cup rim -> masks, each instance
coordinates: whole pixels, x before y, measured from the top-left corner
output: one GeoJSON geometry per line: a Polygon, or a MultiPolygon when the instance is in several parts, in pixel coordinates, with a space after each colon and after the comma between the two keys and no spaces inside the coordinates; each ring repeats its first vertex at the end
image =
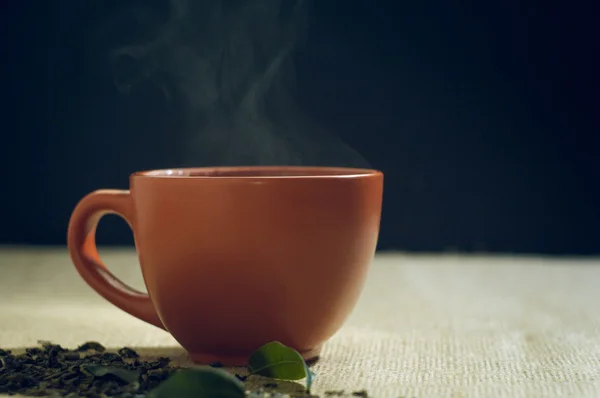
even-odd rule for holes
{"type": "Polygon", "coordinates": [[[313,179],[326,178],[330,179],[345,178],[362,178],[370,176],[382,175],[383,173],[376,169],[343,167],[325,166],[284,166],[270,165],[268,166],[231,166],[197,167],[172,168],[138,171],[131,174],[131,178],[158,179],[239,179],[313,179]]]}

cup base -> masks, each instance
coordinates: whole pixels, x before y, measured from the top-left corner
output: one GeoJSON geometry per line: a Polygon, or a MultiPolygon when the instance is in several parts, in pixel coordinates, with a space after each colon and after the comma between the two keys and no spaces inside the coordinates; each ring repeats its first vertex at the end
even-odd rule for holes
{"type": "MultiPolygon", "coordinates": [[[[233,355],[226,355],[202,353],[189,353],[190,360],[196,364],[203,365],[218,363],[224,366],[231,367],[239,367],[246,366],[250,355],[245,356],[233,355]]],[[[322,346],[317,347],[306,351],[299,352],[306,362],[313,362],[317,360],[321,352],[322,346]]]]}

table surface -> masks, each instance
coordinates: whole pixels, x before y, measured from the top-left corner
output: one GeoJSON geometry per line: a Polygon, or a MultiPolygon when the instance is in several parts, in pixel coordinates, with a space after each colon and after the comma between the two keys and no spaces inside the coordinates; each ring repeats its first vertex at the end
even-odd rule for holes
{"type": "MultiPolygon", "coordinates": [[[[534,257],[384,254],[376,255],[366,286],[357,307],[341,331],[326,344],[321,359],[315,366],[314,394],[322,394],[327,390],[366,391],[373,397],[600,397],[600,259],[538,258],[534,257]]],[[[33,347],[38,340],[48,340],[70,348],[91,339],[111,347],[132,346],[147,355],[168,355],[181,364],[186,363],[185,354],[169,334],[146,324],[116,309],[94,293],[77,274],[64,248],[0,247],[0,348],[33,347]]],[[[145,290],[134,250],[103,248],[99,252],[115,274],[135,287],[145,290]]]]}

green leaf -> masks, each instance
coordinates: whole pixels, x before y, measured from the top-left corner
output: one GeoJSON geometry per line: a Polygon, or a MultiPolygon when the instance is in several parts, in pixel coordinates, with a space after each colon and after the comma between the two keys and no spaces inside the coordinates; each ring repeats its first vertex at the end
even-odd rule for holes
{"type": "Polygon", "coordinates": [[[191,368],[178,371],[160,385],[149,394],[149,398],[197,398],[201,397],[220,398],[245,398],[245,390],[244,386],[236,377],[224,370],[206,366],[206,367],[191,368]]]}
{"type": "Polygon", "coordinates": [[[248,362],[248,369],[249,373],[282,380],[298,380],[306,378],[306,388],[309,392],[314,378],[314,374],[310,370],[302,357],[297,351],[278,342],[271,342],[264,345],[252,354],[248,362]]]}
{"type": "Polygon", "coordinates": [[[129,384],[139,381],[139,371],[127,369],[116,367],[97,365],[84,365],[82,368],[83,371],[88,373],[95,377],[101,378],[110,375],[114,376],[129,384]]]}

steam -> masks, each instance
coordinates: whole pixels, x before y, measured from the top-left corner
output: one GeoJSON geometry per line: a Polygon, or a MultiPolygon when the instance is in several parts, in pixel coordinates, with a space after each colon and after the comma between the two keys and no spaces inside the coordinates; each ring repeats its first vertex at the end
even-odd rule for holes
{"type": "Polygon", "coordinates": [[[113,52],[112,58],[117,66],[115,82],[121,91],[127,92],[140,82],[150,80],[161,89],[169,103],[181,107],[185,121],[185,131],[173,133],[185,135],[184,163],[191,165],[326,165],[367,167],[368,163],[357,153],[334,136],[324,131],[303,110],[294,98],[295,73],[292,55],[297,45],[302,44],[307,28],[309,5],[305,0],[220,0],[208,1],[186,0],[169,0],[166,11],[155,11],[146,3],[141,3],[130,9],[132,20],[147,33],[145,39],[122,47],[113,52]]]}

